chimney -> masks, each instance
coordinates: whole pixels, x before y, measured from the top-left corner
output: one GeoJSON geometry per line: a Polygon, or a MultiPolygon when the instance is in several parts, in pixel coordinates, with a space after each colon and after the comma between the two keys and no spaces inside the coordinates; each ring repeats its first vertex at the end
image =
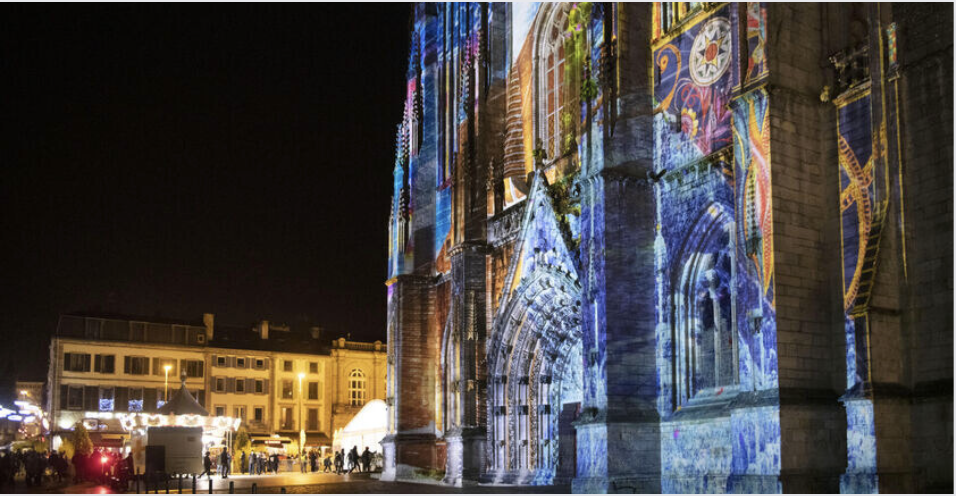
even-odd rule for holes
{"type": "Polygon", "coordinates": [[[321,331],[320,327],[314,326],[316,327],[311,327],[310,332],[312,339],[317,340],[321,337],[320,336],[321,331]]]}
{"type": "Polygon", "coordinates": [[[269,322],[266,320],[262,320],[259,325],[259,330],[260,338],[267,341],[269,334],[269,322]]]}
{"type": "Polygon", "coordinates": [[[213,340],[214,334],[214,314],[208,313],[203,313],[203,322],[205,327],[206,341],[207,343],[213,340]]]}

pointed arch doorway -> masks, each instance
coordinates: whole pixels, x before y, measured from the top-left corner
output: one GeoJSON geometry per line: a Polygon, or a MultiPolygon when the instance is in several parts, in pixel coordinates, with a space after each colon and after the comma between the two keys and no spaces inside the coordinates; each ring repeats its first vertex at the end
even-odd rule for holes
{"type": "Polygon", "coordinates": [[[491,345],[489,357],[489,479],[501,483],[545,485],[567,483],[575,476],[576,454],[574,421],[579,413],[583,388],[583,364],[580,313],[580,287],[574,275],[547,264],[536,264],[535,271],[525,276],[495,320],[496,339],[491,345]]]}

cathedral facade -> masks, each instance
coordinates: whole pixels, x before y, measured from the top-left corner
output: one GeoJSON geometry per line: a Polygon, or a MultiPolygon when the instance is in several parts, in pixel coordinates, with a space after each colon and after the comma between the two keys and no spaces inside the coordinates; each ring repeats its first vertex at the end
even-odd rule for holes
{"type": "Polygon", "coordinates": [[[388,252],[388,430],[383,480],[440,477],[448,483],[570,484],[575,492],[952,492],[953,435],[952,194],[952,7],[905,4],[798,4],[678,2],[631,4],[587,3],[432,3],[413,6],[405,104],[397,134],[388,252]]]}

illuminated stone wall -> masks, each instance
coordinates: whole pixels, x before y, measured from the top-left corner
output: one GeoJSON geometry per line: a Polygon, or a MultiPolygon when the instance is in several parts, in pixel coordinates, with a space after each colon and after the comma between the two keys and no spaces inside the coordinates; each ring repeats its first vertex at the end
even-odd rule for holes
{"type": "MultiPolygon", "coordinates": [[[[952,458],[951,396],[951,337],[952,319],[940,308],[952,297],[951,280],[925,267],[951,267],[951,146],[945,139],[936,156],[907,144],[907,128],[927,129],[919,109],[929,105],[905,82],[912,77],[930,86],[951,113],[951,74],[937,64],[952,46],[939,37],[908,45],[900,36],[927,21],[920,9],[899,6],[673,2],[648,4],[565,3],[416,5],[406,99],[398,134],[389,251],[389,432],[385,479],[434,477],[459,486],[473,483],[570,484],[575,492],[856,492],[952,488],[952,475],[935,460],[952,458]],[[944,345],[937,353],[910,346],[924,333],[944,345]],[[927,224],[925,212],[938,212],[950,225],[927,224]],[[918,452],[914,438],[934,445],[933,457],[918,452]],[[929,250],[913,231],[935,240],[929,250]]],[[[951,33],[951,22],[936,21],[936,29],[951,33]]]]}

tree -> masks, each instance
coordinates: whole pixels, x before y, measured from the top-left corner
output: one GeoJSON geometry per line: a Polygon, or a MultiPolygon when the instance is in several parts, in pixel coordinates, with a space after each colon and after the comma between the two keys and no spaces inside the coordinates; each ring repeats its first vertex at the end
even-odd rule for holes
{"type": "Polygon", "coordinates": [[[75,452],[84,455],[90,455],[93,450],[93,445],[88,432],[81,422],[77,422],[70,437],[70,440],[75,452]]]}
{"type": "MultiPolygon", "coordinates": [[[[241,453],[245,453],[248,460],[251,450],[251,439],[245,427],[244,426],[239,428],[235,436],[233,443],[233,447],[235,455],[233,460],[235,465],[241,463],[241,453]]],[[[238,467],[240,472],[243,467],[238,467]]]]}
{"type": "Polygon", "coordinates": [[[286,446],[286,454],[290,457],[297,457],[299,454],[299,446],[298,441],[294,440],[286,446]]]}
{"type": "Polygon", "coordinates": [[[72,442],[69,438],[64,438],[61,442],[59,451],[64,455],[66,459],[71,460],[75,452],[72,442]]]}

